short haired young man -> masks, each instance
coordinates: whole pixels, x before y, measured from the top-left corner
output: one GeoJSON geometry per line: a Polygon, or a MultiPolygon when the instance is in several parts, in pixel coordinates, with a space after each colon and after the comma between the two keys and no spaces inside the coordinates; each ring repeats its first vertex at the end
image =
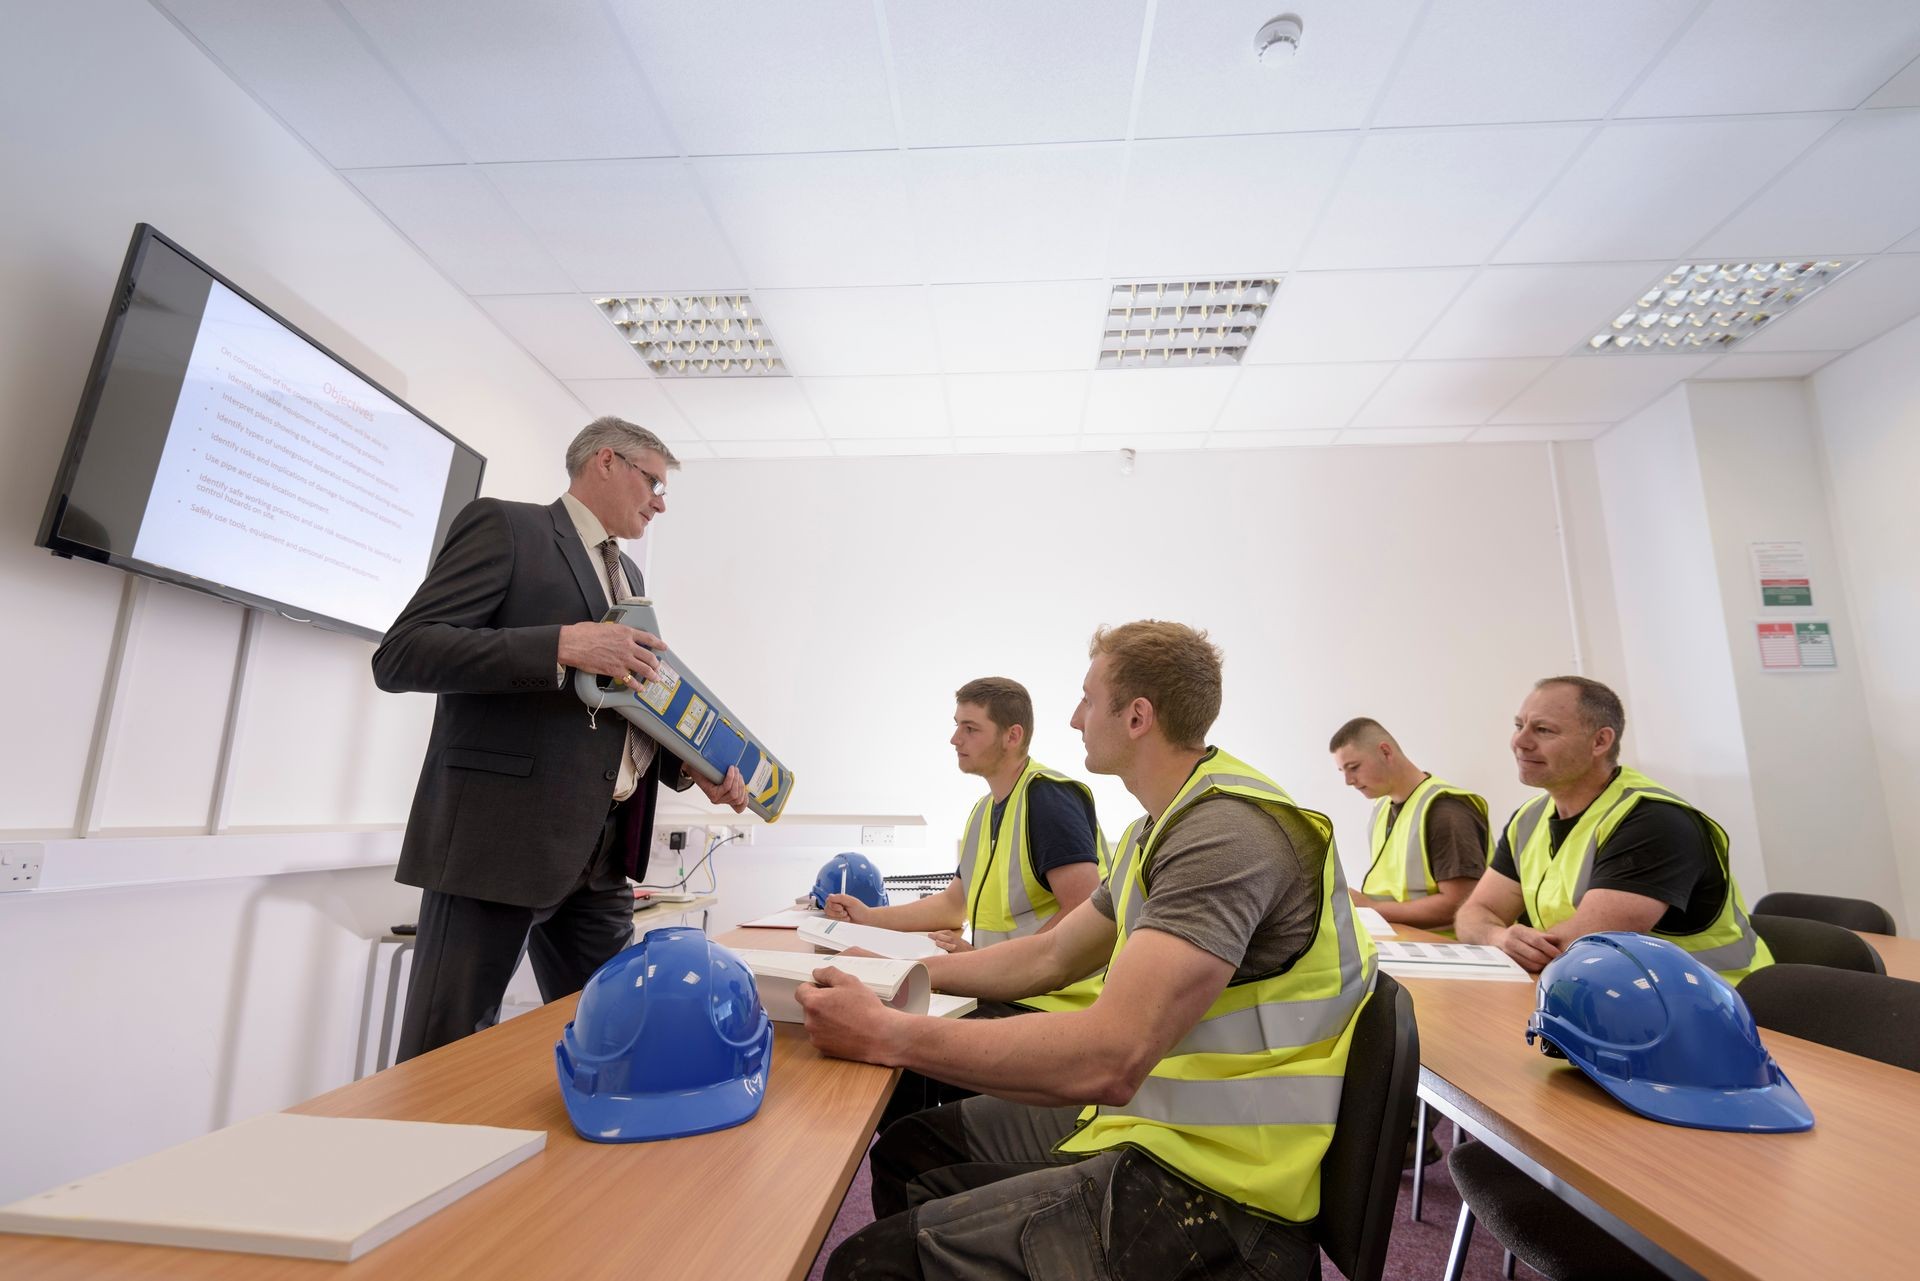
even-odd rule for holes
{"type": "Polygon", "coordinates": [[[1581,935],[1610,930],[1654,933],[1672,940],[1733,983],[1773,960],[1752,926],[1728,861],[1728,834],[1715,821],[1645,775],[1618,763],[1625,718],[1619,695],[1601,682],[1578,676],[1556,676],[1537,681],[1515,718],[1511,745],[1521,781],[1544,792],[1517,809],[1502,831],[1490,868],[1456,918],[1461,940],[1499,946],[1530,972],[1537,972],[1581,935]],[[1531,924],[1516,923],[1523,908],[1531,924]]]}
{"type": "Polygon", "coordinates": [[[929,962],[938,988],[1002,1001],[1052,989],[1108,963],[1101,994],[1089,1008],[989,1021],[941,1020],[896,1013],[831,965],[799,990],[809,1036],[823,1052],[931,1073],[984,1093],[904,1119],[884,1133],[873,1153],[875,1222],[836,1249],[828,1277],[1096,1276],[1157,1281],[1180,1275],[1310,1276],[1318,1259],[1307,1225],[1319,1211],[1319,1166],[1333,1132],[1354,1019],[1372,986],[1374,946],[1356,926],[1325,817],[1297,808],[1276,783],[1204,741],[1221,703],[1221,655],[1200,631],[1153,620],[1096,632],[1075,724],[1092,771],[1118,775],[1147,812],[1128,831],[1108,882],[1049,932],[929,962]]]}
{"type": "Polygon", "coordinates": [[[1354,904],[1378,911],[1388,921],[1452,936],[1455,915],[1486,868],[1489,832],[1488,805],[1483,797],[1428,774],[1412,762],[1386,728],[1370,718],[1353,718],[1340,727],[1328,745],[1342,780],[1376,803],[1370,827],[1370,865],[1361,889],[1348,891],[1354,904]]]}

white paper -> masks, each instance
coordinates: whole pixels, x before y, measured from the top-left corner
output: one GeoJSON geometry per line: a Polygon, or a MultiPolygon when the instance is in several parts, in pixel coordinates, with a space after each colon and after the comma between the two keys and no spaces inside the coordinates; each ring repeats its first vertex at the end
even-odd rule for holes
{"type": "Polygon", "coordinates": [[[743,923],[743,928],[762,928],[795,929],[804,922],[825,920],[824,913],[818,909],[797,907],[776,912],[770,915],[756,920],[743,923]]]}
{"type": "Polygon", "coordinates": [[[927,1014],[934,1017],[951,1018],[963,1017],[973,1012],[978,1006],[977,998],[938,993],[934,993],[930,996],[927,1014]]]}
{"type": "Polygon", "coordinates": [[[733,949],[736,956],[753,971],[763,1007],[772,1020],[795,1023],[805,1021],[794,994],[801,984],[813,981],[814,970],[830,965],[858,979],[888,1005],[907,1013],[924,1014],[929,1009],[930,980],[925,967],[911,960],[876,957],[821,957],[813,954],[755,949],[733,949]]]}
{"type": "Polygon", "coordinates": [[[852,947],[858,947],[884,957],[904,959],[919,959],[942,954],[943,950],[927,934],[896,931],[839,920],[819,918],[800,923],[797,929],[800,938],[816,946],[837,952],[852,947]]]}
{"type": "Polygon", "coordinates": [[[1369,935],[1375,938],[1393,938],[1396,932],[1392,924],[1376,910],[1368,907],[1355,907],[1355,914],[1369,935]]]}
{"type": "Polygon", "coordinates": [[[1380,968],[1398,978],[1424,978],[1531,982],[1534,978],[1501,950],[1487,945],[1393,941],[1376,942],[1380,968]]]}

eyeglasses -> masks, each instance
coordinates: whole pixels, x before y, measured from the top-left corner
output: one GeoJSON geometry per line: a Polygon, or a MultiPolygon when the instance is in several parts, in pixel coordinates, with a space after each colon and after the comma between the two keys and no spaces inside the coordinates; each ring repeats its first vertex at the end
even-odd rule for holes
{"type": "Polygon", "coordinates": [[[647,469],[614,450],[616,457],[643,475],[650,482],[650,492],[657,497],[665,497],[667,490],[665,481],[647,469]]]}

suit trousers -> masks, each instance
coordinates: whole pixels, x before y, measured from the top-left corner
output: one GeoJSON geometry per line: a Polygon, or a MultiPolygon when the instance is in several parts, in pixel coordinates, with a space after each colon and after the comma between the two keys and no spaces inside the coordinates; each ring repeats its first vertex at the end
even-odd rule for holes
{"type": "Polygon", "coordinates": [[[529,955],[543,1001],[550,1002],[580,990],[597,969],[632,942],[633,894],[623,879],[616,888],[596,890],[590,887],[596,869],[619,857],[616,811],[611,809],[597,845],[570,891],[558,903],[538,908],[499,903],[423,889],[416,944],[396,1061],[404,1061],[494,1025],[507,987],[523,956],[529,955]]]}

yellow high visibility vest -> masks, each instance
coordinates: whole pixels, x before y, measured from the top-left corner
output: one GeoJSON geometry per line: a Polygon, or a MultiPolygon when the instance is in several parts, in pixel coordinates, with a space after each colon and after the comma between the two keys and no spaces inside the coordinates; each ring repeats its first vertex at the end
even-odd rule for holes
{"type": "MultiPolygon", "coordinates": [[[[1401,808],[1398,820],[1389,827],[1391,797],[1383,797],[1375,806],[1370,833],[1371,862],[1361,890],[1368,895],[1403,902],[1416,900],[1437,892],[1426,840],[1426,816],[1433,801],[1442,796],[1458,796],[1474,807],[1485,821],[1489,812],[1485,798],[1429,775],[1415,788],[1401,808]]],[[[1449,938],[1454,937],[1451,927],[1426,927],[1449,938]]]]}
{"type": "MultiPolygon", "coordinates": [[[[1104,966],[1093,974],[1057,991],[1024,999],[1014,1003],[1029,1009],[1044,1011],[1078,1010],[1091,1006],[1102,990],[1106,970],[1104,966]]],[[[1110,872],[1107,879],[1110,894],[1118,901],[1120,880],[1124,879],[1124,869],[1130,867],[1138,851],[1141,835],[1147,823],[1144,816],[1128,826],[1117,844],[1111,867],[1121,875],[1116,880],[1110,872]]]]}
{"type": "MultiPolygon", "coordinates": [[[[1008,796],[996,841],[991,822],[993,799],[990,793],[975,805],[965,831],[959,875],[963,883],[972,941],[977,948],[1036,933],[1061,909],[1058,900],[1032,870],[1027,805],[1027,790],[1036,777],[1070,785],[1083,795],[1092,814],[1094,802],[1090,789],[1082,783],[1029,759],[1008,796]]],[[[1099,991],[1097,976],[1091,976],[1063,990],[1029,999],[1021,1004],[1040,1009],[1080,1009],[1092,1004],[1099,991]]],[[[1108,850],[1096,819],[1094,826],[1097,869],[1103,879],[1109,868],[1108,850]]]]}
{"type": "Polygon", "coordinates": [[[1276,783],[1230,755],[1216,751],[1200,764],[1124,869],[1115,866],[1116,957],[1140,918],[1148,894],[1146,876],[1159,846],[1194,803],[1211,796],[1240,797],[1276,815],[1296,815],[1325,838],[1323,849],[1301,853],[1318,876],[1319,913],[1310,947],[1283,972],[1228,984],[1185,1038],[1156,1066],[1128,1104],[1089,1106],[1057,1150],[1084,1154],[1123,1145],[1137,1147],[1182,1177],[1268,1217],[1303,1223],[1318,1214],[1320,1169],[1337,1117],[1355,1018],[1373,988],[1376,948],[1355,920],[1333,842],[1331,820],[1298,807],[1276,783]]]}
{"type": "Polygon", "coordinates": [[[1549,930],[1573,916],[1590,883],[1596,858],[1606,841],[1638,803],[1660,803],[1678,805],[1704,819],[1729,891],[1719,914],[1705,930],[1687,936],[1653,932],[1673,941],[1735,985],[1751,971],[1773,963],[1771,954],[1750,923],[1728,859],[1729,840],[1724,828],[1686,801],[1638,771],[1622,767],[1566,836],[1557,855],[1552,852],[1548,819],[1553,801],[1545,793],[1522,805],[1508,822],[1507,837],[1520,877],[1527,914],[1536,929],[1549,930]]]}

